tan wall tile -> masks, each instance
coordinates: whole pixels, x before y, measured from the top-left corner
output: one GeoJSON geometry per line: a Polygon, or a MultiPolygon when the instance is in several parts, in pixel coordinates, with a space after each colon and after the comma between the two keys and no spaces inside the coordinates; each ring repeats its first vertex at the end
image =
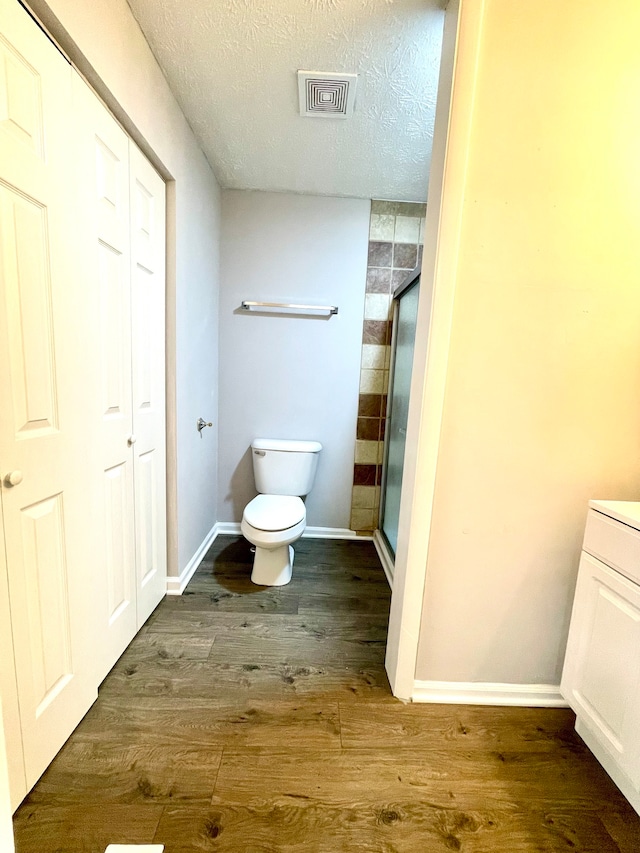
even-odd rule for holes
{"type": "Polygon", "coordinates": [[[387,350],[391,348],[381,345],[364,344],[362,347],[362,361],[361,363],[362,369],[384,369],[387,367],[385,359],[387,350]]]}
{"type": "Polygon", "coordinates": [[[371,241],[393,241],[395,232],[395,216],[387,214],[372,214],[370,222],[370,231],[369,236],[371,241]]]}
{"type": "Polygon", "coordinates": [[[381,370],[375,370],[366,369],[361,370],[360,379],[360,393],[367,394],[382,394],[384,386],[384,377],[385,371],[381,370]]]}
{"type": "Polygon", "coordinates": [[[365,311],[364,315],[365,319],[376,320],[381,321],[389,319],[390,313],[390,298],[388,294],[374,293],[368,293],[365,297],[365,311]]]}
{"type": "Polygon", "coordinates": [[[370,441],[356,440],[355,457],[355,462],[358,464],[378,464],[379,460],[379,441],[370,441]]]}
{"type": "Polygon", "coordinates": [[[361,530],[373,530],[373,511],[370,509],[364,509],[358,508],[356,509],[352,509],[351,516],[351,529],[356,531],[361,530]]]}
{"type": "Polygon", "coordinates": [[[406,202],[398,202],[379,200],[373,200],[371,207],[372,214],[378,214],[414,216],[425,216],[426,204],[422,203],[406,202]]]}
{"type": "Polygon", "coordinates": [[[379,492],[378,487],[372,486],[354,486],[352,494],[352,508],[371,509],[376,505],[376,498],[379,492]]]}
{"type": "Polygon", "coordinates": [[[396,243],[407,243],[416,244],[419,242],[420,228],[420,217],[398,216],[395,222],[395,232],[394,239],[396,243]]]}

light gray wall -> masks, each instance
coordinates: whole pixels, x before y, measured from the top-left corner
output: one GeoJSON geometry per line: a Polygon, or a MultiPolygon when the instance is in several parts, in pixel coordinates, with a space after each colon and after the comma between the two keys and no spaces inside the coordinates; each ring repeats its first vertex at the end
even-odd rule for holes
{"type": "Polygon", "coordinates": [[[178,574],[184,569],[217,520],[217,477],[218,455],[216,420],[218,416],[218,334],[219,258],[221,213],[219,189],[215,187],[215,205],[206,192],[207,186],[197,186],[198,176],[194,173],[185,177],[182,214],[186,219],[187,226],[182,230],[178,244],[185,275],[180,281],[176,293],[176,334],[175,353],[176,423],[175,450],[177,485],[178,574]],[[204,429],[201,438],[195,426],[199,416],[213,423],[214,427],[204,429]]]}
{"type": "Polygon", "coordinates": [[[315,486],[307,501],[308,525],[347,528],[349,524],[357,411],[370,204],[368,200],[225,190],[222,205],[223,216],[221,254],[219,467],[220,521],[240,521],[244,506],[255,494],[249,446],[254,437],[263,437],[318,440],[324,445],[315,486]],[[238,308],[244,299],[339,305],[339,314],[328,319],[293,316],[265,316],[238,308]]]}
{"type": "Polygon", "coordinates": [[[217,355],[220,195],[219,187],[125,0],[27,0],[31,6],[129,132],[168,180],[167,192],[167,446],[169,575],[178,575],[192,557],[216,520],[217,444],[215,430],[208,430],[201,441],[194,425],[199,416],[215,421],[217,406],[217,355]]]}

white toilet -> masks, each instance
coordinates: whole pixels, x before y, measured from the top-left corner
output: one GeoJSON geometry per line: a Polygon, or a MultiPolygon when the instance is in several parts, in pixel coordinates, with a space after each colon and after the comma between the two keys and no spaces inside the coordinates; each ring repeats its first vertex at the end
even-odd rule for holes
{"type": "Polygon", "coordinates": [[[255,546],[255,555],[251,579],[256,585],[279,586],[287,584],[291,580],[294,551],[291,544],[301,537],[306,527],[306,508],[301,498],[307,495],[312,488],[322,445],[315,441],[303,441],[271,439],[255,439],[252,445],[252,455],[255,483],[260,494],[245,507],[241,527],[243,536],[255,546]]]}

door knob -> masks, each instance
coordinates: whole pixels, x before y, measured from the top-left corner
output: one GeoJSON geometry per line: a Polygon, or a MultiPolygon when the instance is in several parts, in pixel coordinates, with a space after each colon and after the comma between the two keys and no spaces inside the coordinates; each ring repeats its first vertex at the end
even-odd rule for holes
{"type": "Polygon", "coordinates": [[[11,487],[18,485],[22,482],[23,478],[23,473],[19,470],[14,470],[6,475],[4,478],[4,482],[6,486],[11,487]]]}
{"type": "Polygon", "coordinates": [[[127,443],[129,447],[133,446],[136,442],[137,438],[136,438],[135,434],[131,434],[127,439],[127,443]]]}

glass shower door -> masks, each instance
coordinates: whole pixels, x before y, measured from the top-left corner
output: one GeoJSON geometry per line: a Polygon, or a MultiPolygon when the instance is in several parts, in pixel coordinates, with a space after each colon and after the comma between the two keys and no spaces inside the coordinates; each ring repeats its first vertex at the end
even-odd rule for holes
{"type": "Polygon", "coordinates": [[[416,328],[420,277],[419,275],[399,290],[394,299],[394,343],[386,425],[386,455],[382,487],[381,515],[380,528],[395,557],[397,546],[401,488],[402,483],[411,378],[416,328]]]}

